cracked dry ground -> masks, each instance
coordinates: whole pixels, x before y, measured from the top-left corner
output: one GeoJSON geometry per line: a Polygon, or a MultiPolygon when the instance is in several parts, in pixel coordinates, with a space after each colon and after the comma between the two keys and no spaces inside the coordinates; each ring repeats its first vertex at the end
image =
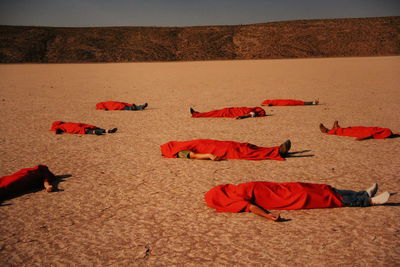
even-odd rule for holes
{"type": "MultiPolygon", "coordinates": [[[[400,57],[379,57],[374,58],[353,58],[164,63],[106,64],[0,65],[0,105],[1,175],[7,175],[25,167],[31,167],[39,163],[46,164],[56,175],[69,175],[58,184],[63,191],[49,194],[43,191],[26,194],[3,203],[0,209],[0,266],[75,266],[209,265],[326,266],[350,265],[355,266],[393,266],[400,262],[400,239],[399,206],[395,204],[380,207],[282,211],[281,215],[290,221],[275,223],[249,213],[234,214],[216,213],[204,204],[203,194],[217,184],[246,182],[258,180],[281,182],[299,181],[330,184],[341,189],[363,189],[378,181],[383,191],[399,192],[400,154],[399,139],[355,141],[351,138],[322,135],[317,128],[320,121],[330,126],[336,118],[344,126],[382,126],[400,132],[399,108],[400,100],[400,57]],[[309,150],[313,157],[291,158],[283,162],[230,160],[219,162],[170,159],[162,159],[158,145],[173,140],[188,140],[206,138],[247,142],[262,146],[275,146],[290,137],[293,151],[309,150]],[[192,119],[189,115],[189,106],[201,111],[232,106],[258,106],[265,98],[289,98],[311,100],[318,96],[322,105],[310,107],[266,107],[268,117],[242,120],[226,119],[192,119]],[[97,136],[56,135],[48,131],[52,122],[57,120],[84,122],[106,128],[119,127],[115,135],[97,136]],[[105,112],[94,110],[95,102],[115,100],[149,104],[148,110],[141,112],[105,112]]],[[[393,195],[390,203],[399,203],[399,195],[393,195]]]]}

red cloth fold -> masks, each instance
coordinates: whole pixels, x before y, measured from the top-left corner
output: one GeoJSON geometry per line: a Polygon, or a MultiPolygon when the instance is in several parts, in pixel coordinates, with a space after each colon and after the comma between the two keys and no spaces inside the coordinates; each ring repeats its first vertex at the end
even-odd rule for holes
{"type": "Polygon", "coordinates": [[[331,135],[350,136],[348,137],[364,138],[371,137],[375,139],[383,139],[392,136],[393,134],[391,130],[387,128],[373,127],[368,127],[359,126],[355,127],[339,128],[333,130],[329,130],[327,133],[331,135]]]}
{"type": "Polygon", "coordinates": [[[55,176],[48,168],[48,167],[43,165],[39,165],[33,168],[28,168],[22,169],[17,172],[13,174],[8,176],[4,176],[0,178],[0,199],[6,199],[14,195],[22,193],[37,188],[43,187],[43,183],[46,178],[50,183],[54,180],[55,176]]]}
{"type": "Polygon", "coordinates": [[[57,121],[53,123],[51,128],[50,131],[55,131],[60,130],[67,133],[74,134],[85,134],[88,129],[95,129],[99,128],[93,125],[92,125],[81,123],[75,123],[69,122],[57,121]]]}
{"type": "Polygon", "coordinates": [[[96,109],[99,110],[122,110],[126,107],[130,107],[133,105],[128,103],[123,102],[111,101],[106,101],[104,102],[100,102],[96,104],[96,109]]]}
{"type": "Polygon", "coordinates": [[[266,116],[266,114],[265,110],[260,107],[250,107],[252,108],[246,107],[232,107],[228,108],[225,108],[217,110],[215,110],[207,112],[199,112],[191,114],[193,118],[206,117],[225,117],[230,118],[237,117],[249,114],[250,112],[254,112],[258,117],[265,116],[266,116]]]}
{"type": "Polygon", "coordinates": [[[208,153],[213,154],[223,159],[233,159],[256,160],[264,160],[268,159],[275,160],[284,160],[279,153],[279,147],[261,147],[248,143],[241,143],[233,141],[222,141],[207,139],[196,139],[198,140],[184,141],[171,141],[160,146],[162,155],[167,158],[175,158],[180,151],[187,150],[197,153],[208,154],[208,153]]]}
{"type": "Polygon", "coordinates": [[[264,106],[289,106],[304,105],[305,102],[300,100],[284,99],[276,99],[272,100],[267,100],[263,101],[261,105],[264,106]]]}
{"type": "Polygon", "coordinates": [[[333,191],[331,186],[324,184],[316,184],[295,182],[291,183],[257,182],[248,182],[237,185],[228,184],[216,186],[205,194],[205,200],[208,206],[213,208],[219,212],[234,212],[249,211],[250,204],[256,205],[268,210],[294,210],[301,209],[324,208],[343,207],[344,205],[341,200],[341,196],[333,191]]]}

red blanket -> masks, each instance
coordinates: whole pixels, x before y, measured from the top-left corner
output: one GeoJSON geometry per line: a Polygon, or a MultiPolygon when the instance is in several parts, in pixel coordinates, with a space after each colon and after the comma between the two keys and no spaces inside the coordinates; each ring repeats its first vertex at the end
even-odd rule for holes
{"type": "Polygon", "coordinates": [[[17,194],[23,193],[29,190],[37,188],[43,187],[43,183],[45,179],[48,179],[50,183],[55,177],[53,173],[49,170],[47,166],[39,165],[33,168],[26,168],[19,171],[13,174],[8,176],[4,176],[0,178],[0,199],[6,199],[17,194]]]}
{"type": "Polygon", "coordinates": [[[208,154],[208,153],[216,155],[221,159],[234,159],[257,160],[264,160],[268,159],[275,160],[285,160],[280,155],[278,151],[279,147],[273,147],[269,148],[265,147],[261,147],[248,143],[242,143],[231,141],[222,141],[206,139],[196,139],[198,140],[184,141],[172,141],[161,145],[161,152],[164,157],[169,158],[175,158],[180,151],[187,150],[197,153],[208,154]]]}
{"type": "Polygon", "coordinates": [[[262,105],[265,106],[289,106],[304,105],[304,101],[288,99],[276,99],[274,100],[266,100],[262,102],[262,105]]]}
{"type": "Polygon", "coordinates": [[[387,128],[373,127],[365,127],[359,126],[357,127],[337,128],[338,129],[330,130],[329,129],[328,134],[334,135],[347,136],[360,138],[364,138],[371,137],[375,139],[383,139],[392,136],[393,134],[391,130],[387,128]]]}
{"type": "Polygon", "coordinates": [[[122,110],[126,107],[129,107],[133,105],[128,103],[123,102],[111,101],[107,101],[105,102],[101,102],[96,104],[96,109],[99,110],[122,110]]]}
{"type": "Polygon", "coordinates": [[[63,132],[69,133],[72,134],[85,134],[87,129],[94,129],[98,128],[97,126],[80,123],[65,122],[59,121],[57,121],[53,123],[51,128],[50,131],[55,131],[60,130],[63,132]]]}
{"type": "Polygon", "coordinates": [[[257,182],[250,182],[237,185],[228,184],[216,186],[205,194],[205,200],[207,205],[215,209],[219,212],[234,212],[249,211],[250,204],[254,204],[268,210],[286,210],[303,209],[340,207],[344,206],[341,200],[341,196],[333,191],[331,186],[323,184],[297,183],[299,182],[291,183],[257,182]]]}
{"type": "Polygon", "coordinates": [[[249,114],[250,112],[254,112],[258,117],[265,116],[266,116],[265,110],[260,107],[254,107],[250,108],[246,107],[231,107],[229,108],[225,108],[223,109],[200,113],[201,112],[193,113],[192,116],[193,118],[206,117],[229,117],[227,118],[237,117],[249,114]]]}

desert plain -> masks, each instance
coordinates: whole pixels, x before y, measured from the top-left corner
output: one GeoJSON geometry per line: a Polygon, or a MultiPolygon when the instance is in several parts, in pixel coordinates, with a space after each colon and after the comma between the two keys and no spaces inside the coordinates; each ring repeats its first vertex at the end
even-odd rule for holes
{"type": "Polygon", "coordinates": [[[387,205],[364,208],[346,208],[280,211],[286,222],[273,222],[249,213],[218,213],[206,206],[203,197],[204,193],[219,184],[259,181],[325,183],[340,189],[363,190],[378,181],[381,191],[400,192],[400,138],[359,142],[349,137],[323,135],[318,128],[320,121],[330,128],[335,119],[343,126],[381,126],[400,133],[400,57],[367,57],[363,58],[338,58],[150,63],[66,64],[30,64],[0,65],[0,104],[1,176],[13,173],[20,169],[42,164],[47,165],[52,172],[63,177],[58,184],[59,192],[34,191],[4,202],[0,207],[0,266],[144,266],[197,265],[331,266],[397,266],[400,261],[400,195],[394,193],[387,205]],[[291,157],[284,161],[262,161],[228,160],[220,162],[161,158],[159,145],[169,141],[183,141],[199,138],[248,142],[261,146],[276,146],[289,138],[292,142],[292,151],[306,151],[303,157],[291,157]],[[268,117],[239,120],[224,118],[195,119],[190,117],[189,107],[204,111],[233,106],[259,106],[266,98],[287,98],[305,100],[319,99],[321,106],[265,107],[268,117]],[[118,127],[118,133],[101,136],[57,134],[49,131],[52,122],[58,120],[89,123],[104,128],[118,127]],[[94,104],[108,100],[123,101],[139,104],[150,103],[146,111],[97,111],[94,104]]]}

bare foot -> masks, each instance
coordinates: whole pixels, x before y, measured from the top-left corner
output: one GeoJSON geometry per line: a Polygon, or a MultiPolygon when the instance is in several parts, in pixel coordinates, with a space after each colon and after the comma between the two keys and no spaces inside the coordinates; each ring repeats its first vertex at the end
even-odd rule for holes
{"type": "Polygon", "coordinates": [[[313,102],[314,105],[318,105],[319,103],[319,99],[315,99],[313,102]]]}
{"type": "Polygon", "coordinates": [[[328,131],[328,130],[321,122],[319,126],[321,132],[323,133],[327,133],[328,131]]]}
{"type": "Polygon", "coordinates": [[[279,213],[275,214],[276,213],[269,213],[267,218],[274,221],[279,221],[280,219],[281,218],[279,213]]]}
{"type": "Polygon", "coordinates": [[[337,120],[335,120],[332,128],[333,129],[341,128],[339,125],[337,120]]]}
{"type": "Polygon", "coordinates": [[[48,186],[47,188],[46,186],[46,191],[49,192],[55,191],[54,190],[53,186],[48,186]]]}
{"type": "Polygon", "coordinates": [[[196,111],[192,108],[190,108],[190,112],[191,114],[198,113],[197,111],[196,111]]]}
{"type": "Polygon", "coordinates": [[[47,192],[51,192],[53,191],[53,187],[46,178],[43,183],[44,186],[47,192]]]}

